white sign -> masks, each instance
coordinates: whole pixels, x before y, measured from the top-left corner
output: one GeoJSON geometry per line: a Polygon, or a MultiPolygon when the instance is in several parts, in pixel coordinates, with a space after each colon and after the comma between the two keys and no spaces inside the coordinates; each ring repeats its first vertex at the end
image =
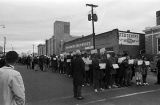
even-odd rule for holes
{"type": "Polygon", "coordinates": [[[114,69],[118,69],[119,68],[118,64],[112,64],[112,65],[114,69]]]}
{"type": "Polygon", "coordinates": [[[119,44],[122,45],[139,45],[139,34],[129,33],[123,32],[119,32],[119,44]]]}
{"type": "Polygon", "coordinates": [[[99,63],[100,69],[105,69],[106,67],[106,63],[99,63]]]}
{"type": "Polygon", "coordinates": [[[128,60],[128,64],[134,64],[134,59],[130,59],[132,60],[128,60]]]}
{"type": "Polygon", "coordinates": [[[122,58],[118,58],[118,63],[122,63],[126,58],[127,57],[120,57],[122,58]]]}
{"type": "Polygon", "coordinates": [[[142,59],[141,61],[140,59],[138,62],[138,65],[142,65],[143,63],[142,59]]]}
{"type": "Polygon", "coordinates": [[[68,64],[70,61],[71,63],[71,59],[67,59],[68,64]]]}
{"type": "Polygon", "coordinates": [[[91,54],[93,54],[97,53],[97,49],[93,50],[91,50],[91,54]]]}
{"type": "Polygon", "coordinates": [[[150,62],[149,61],[145,61],[145,65],[150,65],[150,62]]]}
{"type": "Polygon", "coordinates": [[[101,48],[100,51],[100,53],[104,53],[105,52],[105,48],[101,48]]]}

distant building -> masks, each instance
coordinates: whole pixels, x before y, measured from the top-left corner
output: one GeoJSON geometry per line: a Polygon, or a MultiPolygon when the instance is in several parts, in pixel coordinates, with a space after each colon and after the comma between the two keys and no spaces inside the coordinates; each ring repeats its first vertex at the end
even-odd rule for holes
{"type": "Polygon", "coordinates": [[[146,54],[151,54],[152,55],[156,54],[160,54],[160,11],[157,11],[156,14],[156,21],[157,19],[156,23],[157,22],[156,24],[157,26],[150,27],[146,27],[144,31],[145,33],[145,44],[146,42],[145,46],[145,50],[146,54]]]}
{"type": "Polygon", "coordinates": [[[38,56],[42,55],[46,55],[46,45],[44,44],[39,44],[38,47],[38,56]]]}
{"type": "MultiPolygon", "coordinates": [[[[78,38],[80,37],[75,37],[70,35],[70,22],[56,21],[55,20],[54,27],[54,35],[50,38],[46,40],[45,41],[45,51],[44,55],[50,56],[54,54],[58,55],[59,54],[63,52],[63,44],[66,42],[70,41],[74,39],[78,38]]],[[[41,48],[42,47],[40,43],[39,49],[38,47],[38,52],[43,52],[42,51],[41,48]],[[39,51],[40,49],[41,51],[39,51]]],[[[43,53],[39,53],[41,54],[43,53]]]]}
{"type": "Polygon", "coordinates": [[[77,38],[78,37],[74,37],[70,35],[70,22],[56,21],[55,20],[54,27],[54,42],[55,46],[54,44],[55,48],[54,46],[54,52],[55,54],[59,54],[63,52],[63,45],[64,43],[77,38]]]}

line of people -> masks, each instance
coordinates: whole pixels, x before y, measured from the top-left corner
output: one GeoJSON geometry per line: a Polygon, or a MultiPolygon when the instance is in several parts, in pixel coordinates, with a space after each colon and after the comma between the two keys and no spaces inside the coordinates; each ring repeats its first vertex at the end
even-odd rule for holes
{"type": "MultiPolygon", "coordinates": [[[[44,55],[37,57],[32,58],[34,57],[29,56],[25,58],[21,59],[21,62],[25,62],[27,64],[27,68],[37,70],[38,70],[39,67],[41,71],[45,71],[49,69],[53,72],[59,72],[60,74],[64,74],[70,76],[68,77],[78,78],[76,82],[83,86],[85,85],[90,86],[90,85],[94,87],[94,92],[102,91],[105,89],[107,89],[119,87],[127,87],[132,85],[132,81],[133,77],[135,77],[137,86],[145,85],[149,85],[147,82],[147,74],[149,69],[150,63],[145,57],[138,58],[136,59],[132,59],[128,54],[124,54],[120,56],[115,55],[117,54],[111,53],[106,53],[100,54],[96,53],[92,54],[86,54],[88,53],[80,54],[79,52],[79,56],[82,60],[84,64],[80,66],[84,66],[76,68],[75,64],[77,56],[76,52],[71,54],[61,54],[58,56],[54,55],[50,57],[44,56],[44,55]],[[82,71],[77,68],[80,68],[84,69],[82,73],[81,72],[82,75],[79,74],[80,71],[82,71]],[[76,77],[73,75],[77,73],[76,77]]],[[[77,65],[78,66],[81,64],[77,65]]]]}

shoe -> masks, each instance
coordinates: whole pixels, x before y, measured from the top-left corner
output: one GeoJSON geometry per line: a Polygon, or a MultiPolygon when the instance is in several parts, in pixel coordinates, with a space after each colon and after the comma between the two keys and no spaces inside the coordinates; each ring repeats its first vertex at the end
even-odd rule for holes
{"type": "Polygon", "coordinates": [[[104,89],[102,88],[99,89],[102,91],[104,91],[104,89]]]}
{"type": "Polygon", "coordinates": [[[118,86],[116,85],[111,86],[114,88],[118,88],[118,86]]]}
{"type": "Polygon", "coordinates": [[[146,84],[147,83],[143,83],[144,87],[146,84]]]}
{"type": "Polygon", "coordinates": [[[94,90],[97,94],[98,90],[97,89],[94,90]]]}
{"type": "Polygon", "coordinates": [[[111,89],[111,86],[108,86],[108,89],[111,89]]]}
{"type": "Polygon", "coordinates": [[[142,85],[141,81],[140,83],[139,81],[139,85],[142,85]]]}
{"type": "Polygon", "coordinates": [[[80,96],[76,98],[79,100],[83,100],[85,98],[81,96],[80,96]]]}

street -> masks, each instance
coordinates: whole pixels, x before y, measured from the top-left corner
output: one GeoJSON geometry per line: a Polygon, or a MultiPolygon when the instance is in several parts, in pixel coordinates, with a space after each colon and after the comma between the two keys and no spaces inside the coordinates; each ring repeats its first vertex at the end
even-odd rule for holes
{"type": "Polygon", "coordinates": [[[148,81],[150,85],[148,86],[142,86],[138,87],[134,84],[130,87],[108,89],[104,91],[97,93],[94,92],[92,87],[83,87],[82,91],[82,95],[83,95],[85,99],[80,101],[73,98],[72,85],[72,78],[70,78],[64,75],[56,73],[52,73],[52,72],[48,70],[47,72],[37,71],[26,69],[26,66],[22,65],[17,65],[16,68],[21,74],[23,78],[26,91],[25,90],[26,96],[26,105],[159,105],[160,101],[159,96],[160,98],[160,86],[158,85],[153,85],[156,81],[156,77],[153,73],[149,73],[148,80],[148,81]]]}

